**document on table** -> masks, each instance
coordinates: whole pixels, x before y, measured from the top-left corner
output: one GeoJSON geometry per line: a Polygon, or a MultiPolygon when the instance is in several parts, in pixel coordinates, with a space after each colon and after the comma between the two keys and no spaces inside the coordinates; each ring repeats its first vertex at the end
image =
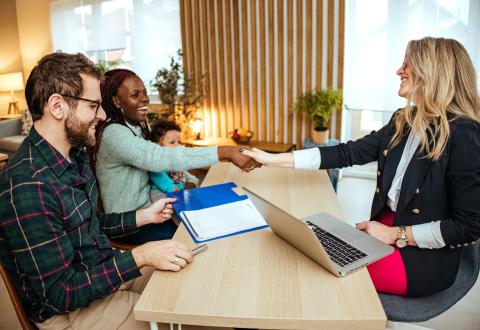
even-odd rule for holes
{"type": "Polygon", "coordinates": [[[180,215],[186,227],[195,240],[199,242],[236,234],[256,229],[264,228],[268,226],[264,219],[249,199],[238,201],[198,210],[182,211],[180,215]]]}

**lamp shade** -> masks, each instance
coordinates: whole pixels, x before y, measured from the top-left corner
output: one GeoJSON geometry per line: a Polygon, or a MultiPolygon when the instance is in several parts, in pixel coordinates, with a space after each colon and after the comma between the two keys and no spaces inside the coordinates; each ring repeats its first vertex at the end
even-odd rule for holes
{"type": "Polygon", "coordinates": [[[22,90],[24,89],[23,82],[23,76],[21,72],[14,72],[16,73],[0,74],[0,91],[7,92],[15,91],[18,90],[22,90]]]}

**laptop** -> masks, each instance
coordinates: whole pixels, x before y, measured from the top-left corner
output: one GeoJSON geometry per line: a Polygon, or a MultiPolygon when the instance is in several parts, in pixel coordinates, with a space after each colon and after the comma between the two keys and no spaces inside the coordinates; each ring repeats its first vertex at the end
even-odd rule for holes
{"type": "Polygon", "coordinates": [[[327,213],[319,213],[300,220],[272,204],[245,187],[241,187],[265,219],[273,232],[280,237],[335,275],[341,277],[345,276],[356,270],[390,254],[394,251],[393,247],[353,227],[341,220],[327,213]]]}

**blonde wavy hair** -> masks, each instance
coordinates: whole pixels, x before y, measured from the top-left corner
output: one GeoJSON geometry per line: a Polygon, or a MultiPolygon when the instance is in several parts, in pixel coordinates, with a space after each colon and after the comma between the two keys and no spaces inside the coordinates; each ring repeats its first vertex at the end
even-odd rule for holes
{"type": "Polygon", "coordinates": [[[449,121],[453,120],[459,117],[465,117],[480,122],[480,101],[477,88],[474,66],[466,50],[457,40],[427,37],[419,40],[411,40],[407,46],[404,65],[409,65],[414,76],[414,82],[408,93],[406,107],[397,112],[393,120],[395,125],[395,132],[390,142],[390,147],[396,146],[402,139],[405,128],[410,128],[420,136],[420,149],[426,153],[425,157],[434,160],[438,160],[445,149],[450,133],[449,121]]]}

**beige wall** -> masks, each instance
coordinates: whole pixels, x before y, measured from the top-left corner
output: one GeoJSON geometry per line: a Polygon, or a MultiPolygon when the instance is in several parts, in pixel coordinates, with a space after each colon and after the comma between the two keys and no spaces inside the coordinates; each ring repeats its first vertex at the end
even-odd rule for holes
{"type": "Polygon", "coordinates": [[[16,7],[20,50],[22,58],[24,75],[27,77],[31,70],[39,59],[52,51],[52,47],[50,27],[50,0],[16,0],[16,7]]]}
{"type": "MultiPolygon", "coordinates": [[[[22,71],[24,75],[24,83],[34,65],[44,55],[52,51],[52,47],[50,29],[50,0],[0,0],[0,39],[2,43],[0,54],[0,74],[14,72],[22,71]]],[[[0,114],[6,113],[8,108],[8,104],[11,94],[0,92],[0,114]]],[[[19,91],[14,94],[19,100],[21,109],[25,108],[26,104],[24,96],[24,91],[19,91]]]]}
{"type": "MultiPolygon", "coordinates": [[[[1,42],[0,59],[0,74],[23,71],[23,66],[20,51],[19,39],[18,35],[17,20],[15,0],[0,0],[0,38],[1,42]]],[[[0,92],[0,114],[6,113],[8,108],[8,103],[10,99],[10,93],[6,92],[0,92]]],[[[25,106],[23,91],[19,91],[15,93],[16,98],[20,99],[20,106],[25,106]]]]}

